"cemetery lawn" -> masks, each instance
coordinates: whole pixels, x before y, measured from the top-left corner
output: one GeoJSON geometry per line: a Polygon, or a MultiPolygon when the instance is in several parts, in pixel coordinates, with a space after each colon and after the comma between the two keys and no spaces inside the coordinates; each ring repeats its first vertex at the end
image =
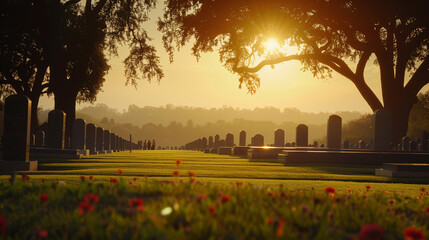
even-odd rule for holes
{"type": "Polygon", "coordinates": [[[374,176],[374,168],[338,166],[302,166],[286,167],[279,163],[251,162],[244,158],[202,153],[194,151],[135,151],[85,157],[77,160],[40,160],[38,171],[14,175],[0,175],[0,238],[13,239],[228,239],[358,239],[359,234],[382,234],[387,239],[402,239],[411,233],[429,237],[429,182],[424,179],[405,179],[374,176]]]}

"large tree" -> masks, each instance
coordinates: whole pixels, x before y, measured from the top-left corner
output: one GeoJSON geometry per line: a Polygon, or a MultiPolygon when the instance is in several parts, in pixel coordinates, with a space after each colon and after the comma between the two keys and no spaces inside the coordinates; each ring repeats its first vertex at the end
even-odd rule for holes
{"type": "Polygon", "coordinates": [[[429,0],[377,0],[242,0],[165,0],[166,8],[163,18],[159,22],[159,28],[163,33],[164,46],[169,52],[172,61],[174,51],[184,45],[190,40],[194,38],[193,53],[198,59],[201,53],[218,49],[221,61],[226,68],[239,76],[240,87],[245,84],[252,94],[259,87],[260,81],[257,72],[264,67],[296,59],[301,62],[304,70],[311,71],[315,77],[329,78],[334,71],[351,80],[373,111],[384,107],[392,112],[393,122],[392,141],[398,141],[407,131],[409,114],[419,92],[429,81],[429,61],[428,57],[429,23],[427,12],[429,0]],[[380,71],[382,99],[379,99],[365,81],[365,69],[372,55],[380,71]],[[275,47],[274,40],[269,39],[275,39],[280,47],[275,47]]]}

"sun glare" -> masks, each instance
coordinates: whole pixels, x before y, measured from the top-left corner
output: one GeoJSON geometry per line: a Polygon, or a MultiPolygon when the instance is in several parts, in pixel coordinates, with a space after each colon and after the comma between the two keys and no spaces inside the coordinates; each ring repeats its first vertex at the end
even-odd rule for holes
{"type": "Polygon", "coordinates": [[[271,38],[267,40],[264,45],[265,45],[266,50],[271,53],[275,51],[280,48],[279,44],[276,39],[272,38],[271,38]]]}

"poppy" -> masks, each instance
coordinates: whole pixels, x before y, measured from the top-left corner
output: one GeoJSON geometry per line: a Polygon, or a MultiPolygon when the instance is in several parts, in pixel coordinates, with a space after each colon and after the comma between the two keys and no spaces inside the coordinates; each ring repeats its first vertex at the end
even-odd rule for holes
{"type": "Polygon", "coordinates": [[[359,233],[359,239],[364,240],[375,240],[382,239],[384,236],[384,231],[382,227],[377,224],[373,223],[375,224],[367,224],[362,227],[359,233]]]}

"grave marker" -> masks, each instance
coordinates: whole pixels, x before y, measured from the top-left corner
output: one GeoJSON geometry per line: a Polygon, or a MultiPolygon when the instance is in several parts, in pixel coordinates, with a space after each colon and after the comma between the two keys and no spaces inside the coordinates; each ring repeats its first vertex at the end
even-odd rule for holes
{"type": "Polygon", "coordinates": [[[342,118],[337,115],[331,115],[328,120],[327,127],[327,147],[331,149],[341,149],[341,144],[342,124],[342,118]]]}
{"type": "Polygon", "coordinates": [[[86,125],[86,147],[90,152],[90,154],[95,154],[97,153],[96,148],[96,127],[94,124],[90,123],[86,125]]]}
{"type": "Polygon", "coordinates": [[[253,138],[254,146],[264,146],[264,137],[260,134],[256,134],[253,138]]]}
{"type": "Polygon", "coordinates": [[[225,141],[226,147],[233,147],[234,145],[234,135],[230,133],[228,133],[227,135],[226,133],[226,137],[225,141]]]}
{"type": "Polygon", "coordinates": [[[307,147],[308,145],[308,127],[304,124],[299,124],[296,128],[296,146],[299,147],[307,147]]]}
{"type": "Polygon", "coordinates": [[[276,129],[274,132],[274,146],[277,147],[284,147],[285,137],[285,131],[282,129],[276,129]]]}
{"type": "Polygon", "coordinates": [[[246,130],[245,132],[244,130],[240,132],[239,145],[240,146],[246,146],[246,130]]]}
{"type": "Polygon", "coordinates": [[[48,122],[47,143],[47,147],[51,148],[64,149],[65,139],[65,127],[66,115],[63,111],[59,110],[53,110],[49,112],[48,117],[48,122]]]}
{"type": "Polygon", "coordinates": [[[72,128],[72,147],[73,149],[86,150],[86,122],[82,119],[76,119],[73,121],[72,128]]]}
{"type": "Polygon", "coordinates": [[[389,151],[390,149],[391,136],[392,126],[392,115],[390,111],[386,109],[379,109],[375,111],[374,111],[372,124],[373,138],[372,138],[374,142],[373,146],[373,150],[378,151],[389,151]]]}

